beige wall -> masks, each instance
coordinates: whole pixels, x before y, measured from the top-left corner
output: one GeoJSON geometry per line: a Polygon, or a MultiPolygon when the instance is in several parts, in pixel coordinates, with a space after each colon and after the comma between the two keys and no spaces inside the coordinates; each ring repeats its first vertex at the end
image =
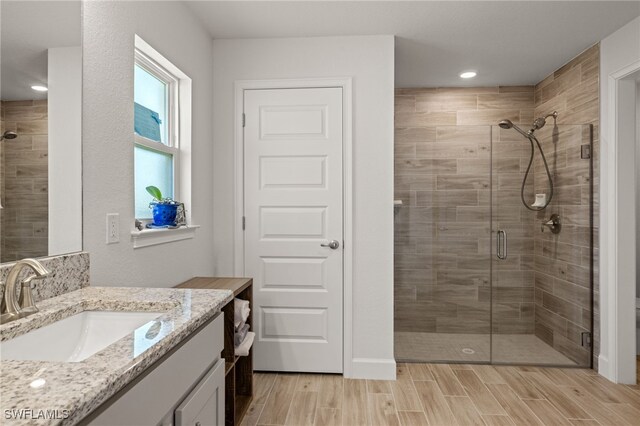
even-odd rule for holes
{"type": "MultiPolygon", "coordinates": [[[[536,85],[535,92],[535,116],[545,115],[555,110],[559,113],[557,123],[562,125],[593,124],[593,177],[590,176],[589,161],[580,158],[580,145],[588,142],[588,135],[583,134],[581,128],[560,126],[562,132],[559,138],[554,138],[548,128],[541,132],[543,145],[546,153],[553,158],[554,164],[552,168],[557,194],[551,207],[553,212],[559,213],[563,222],[563,231],[558,235],[536,233],[535,241],[536,297],[536,335],[546,341],[567,356],[579,362],[588,364],[589,351],[581,346],[581,332],[589,330],[591,319],[591,298],[589,268],[591,262],[589,222],[590,185],[593,184],[594,221],[594,268],[597,263],[598,243],[599,119],[599,45],[594,45],[536,85]]],[[[599,310],[596,304],[594,315],[594,365],[599,352],[599,310]]],[[[539,161],[536,165],[536,189],[545,188],[544,172],[539,161]]],[[[594,300],[599,301],[598,274],[596,267],[594,277],[594,300]]],[[[538,213],[538,220],[543,220],[549,213],[538,213]]]]}
{"type": "Polygon", "coordinates": [[[494,203],[499,209],[497,226],[511,229],[508,259],[495,267],[494,310],[494,331],[501,333],[533,333],[533,254],[532,215],[527,215],[520,201],[519,191],[527,148],[515,132],[500,129],[495,125],[504,118],[527,126],[533,121],[533,86],[450,89],[400,89],[396,91],[395,135],[395,198],[404,202],[395,218],[395,332],[412,331],[447,333],[490,333],[490,269],[492,242],[490,227],[491,213],[490,186],[491,138],[494,137],[494,179],[498,189],[494,203]]]}
{"type": "Polygon", "coordinates": [[[18,136],[15,140],[2,140],[4,162],[2,167],[3,177],[2,182],[4,186],[1,197],[3,208],[2,214],[1,251],[1,262],[6,262],[26,257],[38,257],[47,255],[48,247],[48,184],[47,121],[47,100],[41,101],[2,101],[3,124],[6,130],[17,131],[18,136]]]}
{"type": "Polygon", "coordinates": [[[353,146],[351,155],[353,183],[353,230],[352,234],[353,266],[352,271],[353,323],[346,333],[351,346],[352,360],[345,360],[345,373],[347,377],[386,378],[395,377],[395,364],[393,348],[393,211],[391,204],[393,193],[393,160],[394,36],[321,37],[266,39],[214,39],[214,88],[216,99],[213,110],[214,148],[213,158],[215,253],[216,274],[234,274],[234,255],[242,255],[234,248],[234,167],[234,82],[240,80],[327,78],[353,76],[353,146]]]}

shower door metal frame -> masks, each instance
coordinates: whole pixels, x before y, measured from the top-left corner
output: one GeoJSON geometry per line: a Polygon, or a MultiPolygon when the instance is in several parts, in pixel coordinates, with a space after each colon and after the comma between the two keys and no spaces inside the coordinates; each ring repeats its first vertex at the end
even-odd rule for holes
{"type": "MultiPolygon", "coordinates": [[[[510,365],[533,366],[556,368],[593,368],[594,364],[594,316],[595,312],[594,285],[594,214],[593,149],[594,133],[592,124],[576,124],[579,126],[589,126],[590,135],[589,140],[590,152],[589,159],[589,190],[590,194],[589,201],[589,264],[590,326],[589,365],[577,365],[555,364],[524,363],[510,362],[498,362],[494,361],[493,347],[493,300],[494,267],[493,250],[491,250],[490,259],[490,298],[491,302],[490,313],[490,340],[489,365],[510,365]]],[[[490,208],[490,229],[493,234],[494,209],[493,194],[494,189],[493,178],[494,141],[492,136],[491,142],[490,157],[491,157],[490,166],[490,195],[491,199],[490,208]]],[[[572,124],[562,124],[559,126],[569,126],[572,124]]],[[[497,256],[497,242],[496,244],[496,258],[497,256]]]]}

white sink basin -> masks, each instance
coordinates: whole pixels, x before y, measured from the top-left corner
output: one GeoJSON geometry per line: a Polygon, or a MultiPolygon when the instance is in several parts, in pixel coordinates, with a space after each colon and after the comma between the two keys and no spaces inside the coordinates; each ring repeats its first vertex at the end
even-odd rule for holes
{"type": "Polygon", "coordinates": [[[80,362],[163,314],[163,312],[128,312],[106,311],[85,311],[80,313],[0,343],[0,359],[7,360],[24,360],[66,362],[80,362]]]}

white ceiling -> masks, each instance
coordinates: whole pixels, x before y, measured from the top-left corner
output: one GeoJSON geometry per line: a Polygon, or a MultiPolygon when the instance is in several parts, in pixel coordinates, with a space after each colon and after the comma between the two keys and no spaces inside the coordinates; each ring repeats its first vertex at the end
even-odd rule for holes
{"type": "Polygon", "coordinates": [[[46,93],[35,92],[30,87],[37,84],[47,84],[47,49],[53,47],[79,46],[81,42],[81,4],[80,0],[70,1],[13,1],[1,0],[0,5],[0,33],[1,37],[0,54],[1,77],[0,84],[0,100],[19,100],[46,99],[46,93]]]}
{"type": "MultiPolygon", "coordinates": [[[[462,86],[534,84],[585,49],[613,32],[640,14],[640,1],[575,1],[555,2],[533,1],[464,2],[452,1],[383,1],[379,2],[313,1],[186,1],[188,5],[208,29],[214,38],[256,38],[391,34],[396,35],[396,87],[462,86]],[[464,81],[458,77],[459,71],[477,69],[478,77],[464,81]]],[[[13,1],[1,0],[1,65],[0,98],[10,100],[46,98],[29,89],[32,84],[46,83],[46,48],[79,45],[81,36],[80,1],[13,1]]]]}
{"type": "Polygon", "coordinates": [[[307,1],[289,2],[260,1],[256,2],[232,1],[187,1],[188,5],[208,29],[214,38],[261,38],[391,34],[396,35],[396,87],[412,87],[506,85],[535,84],[585,49],[607,36],[640,14],[640,1],[615,2],[611,1],[576,1],[554,2],[533,1],[465,2],[450,1],[440,2],[420,1],[406,2],[394,1],[372,2],[365,1],[347,2],[340,1],[326,2],[307,1]],[[462,70],[477,69],[478,77],[464,82],[457,76],[462,70]]]}

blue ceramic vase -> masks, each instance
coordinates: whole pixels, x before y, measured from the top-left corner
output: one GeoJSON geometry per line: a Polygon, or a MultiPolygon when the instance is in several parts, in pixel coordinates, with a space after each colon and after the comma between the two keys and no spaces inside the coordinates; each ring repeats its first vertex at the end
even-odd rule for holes
{"type": "Polygon", "coordinates": [[[177,214],[178,204],[153,204],[152,212],[153,216],[153,226],[174,226],[177,214]]]}

